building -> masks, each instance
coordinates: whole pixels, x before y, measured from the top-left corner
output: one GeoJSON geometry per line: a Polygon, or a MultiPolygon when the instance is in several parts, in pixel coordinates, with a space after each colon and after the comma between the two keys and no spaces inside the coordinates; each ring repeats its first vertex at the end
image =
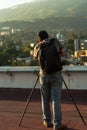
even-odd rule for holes
{"type": "Polygon", "coordinates": [[[57,39],[64,45],[65,41],[65,35],[59,32],[56,34],[57,39]]]}
{"type": "Polygon", "coordinates": [[[87,40],[85,39],[75,39],[74,41],[74,45],[75,51],[74,55],[76,58],[80,58],[82,62],[85,62],[83,63],[87,62],[87,40]]]}

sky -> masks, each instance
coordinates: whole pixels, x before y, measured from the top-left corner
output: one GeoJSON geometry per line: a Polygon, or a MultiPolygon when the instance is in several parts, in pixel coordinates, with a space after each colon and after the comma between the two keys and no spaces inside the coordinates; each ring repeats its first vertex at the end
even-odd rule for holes
{"type": "Polygon", "coordinates": [[[14,6],[15,5],[24,3],[29,2],[35,1],[33,0],[0,0],[0,9],[2,9],[14,6]]]}

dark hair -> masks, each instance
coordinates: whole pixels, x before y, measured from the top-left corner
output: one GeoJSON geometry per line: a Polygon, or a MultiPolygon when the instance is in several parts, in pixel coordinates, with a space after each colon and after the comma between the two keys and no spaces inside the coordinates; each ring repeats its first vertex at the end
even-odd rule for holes
{"type": "Polygon", "coordinates": [[[49,37],[48,33],[47,32],[43,30],[44,31],[40,31],[38,34],[38,36],[39,36],[41,40],[43,40],[49,37]]]}

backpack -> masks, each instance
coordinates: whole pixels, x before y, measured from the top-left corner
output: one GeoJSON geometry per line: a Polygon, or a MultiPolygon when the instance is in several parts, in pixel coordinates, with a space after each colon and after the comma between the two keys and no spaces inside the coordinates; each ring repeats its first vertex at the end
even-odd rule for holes
{"type": "Polygon", "coordinates": [[[51,74],[60,70],[62,70],[62,65],[60,53],[58,52],[56,47],[55,44],[55,38],[51,38],[53,39],[49,39],[51,40],[49,41],[44,44],[40,46],[39,57],[39,63],[41,67],[42,70],[47,74],[51,74]]]}

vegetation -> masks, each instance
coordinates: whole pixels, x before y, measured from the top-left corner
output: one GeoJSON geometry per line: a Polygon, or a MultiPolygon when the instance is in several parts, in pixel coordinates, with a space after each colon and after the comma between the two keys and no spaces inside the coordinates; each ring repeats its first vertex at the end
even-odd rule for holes
{"type": "Polygon", "coordinates": [[[11,8],[3,9],[5,10],[0,10],[0,20],[1,22],[6,21],[23,20],[21,21],[25,20],[29,20],[27,21],[31,20],[40,19],[38,18],[43,19],[47,18],[51,16],[60,17],[58,16],[63,17],[86,17],[87,15],[86,11],[87,9],[87,0],[59,0],[37,0],[32,3],[27,3],[15,6],[11,8]]]}
{"type": "MultiPolygon", "coordinates": [[[[14,40],[11,40],[10,35],[9,36],[5,36],[3,37],[2,35],[2,42],[0,44],[0,66],[7,65],[15,66],[20,65],[20,63],[17,61],[17,58],[23,58],[31,56],[30,55],[30,53],[31,47],[29,43],[22,43],[20,39],[20,41],[15,41],[14,43],[14,40]]],[[[22,65],[26,65],[22,63],[21,64],[22,65]]]]}
{"type": "Polygon", "coordinates": [[[27,29],[31,31],[37,31],[42,29],[45,28],[48,30],[57,30],[63,28],[63,29],[67,29],[82,30],[87,30],[87,12],[86,14],[87,6],[87,0],[72,0],[74,1],[68,0],[41,0],[37,1],[37,0],[32,3],[27,3],[16,6],[15,6],[11,8],[0,10],[0,27],[7,26],[9,26],[13,28],[20,28],[27,29]]]}

